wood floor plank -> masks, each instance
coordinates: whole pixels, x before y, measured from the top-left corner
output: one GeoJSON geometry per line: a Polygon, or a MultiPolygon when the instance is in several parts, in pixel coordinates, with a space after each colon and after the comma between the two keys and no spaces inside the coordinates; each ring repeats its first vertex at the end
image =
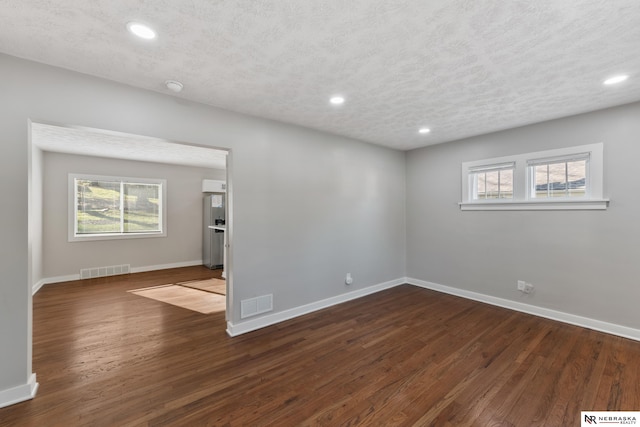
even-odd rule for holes
{"type": "Polygon", "coordinates": [[[580,410],[640,410],[640,343],[419,288],[404,285],[233,338],[226,336],[224,313],[201,314],[133,295],[127,291],[162,284],[218,278],[220,272],[198,267],[185,268],[47,285],[34,298],[33,366],[41,386],[34,400],[0,409],[0,426],[328,426],[347,425],[422,426],[484,426],[579,425],[580,410]]]}

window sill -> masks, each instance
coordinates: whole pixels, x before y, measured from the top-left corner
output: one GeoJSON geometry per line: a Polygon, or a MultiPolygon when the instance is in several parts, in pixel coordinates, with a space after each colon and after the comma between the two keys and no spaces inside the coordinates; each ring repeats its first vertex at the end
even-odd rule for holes
{"type": "Polygon", "coordinates": [[[68,242],[98,241],[101,240],[123,240],[143,238],[149,238],[166,237],[168,233],[164,232],[151,232],[149,233],[144,233],[104,234],[92,234],[70,235],[68,237],[68,242]]]}
{"type": "Polygon", "coordinates": [[[463,202],[459,203],[460,209],[464,211],[494,211],[539,210],[607,210],[609,199],[570,200],[569,200],[540,201],[502,201],[480,202],[463,202]]]}

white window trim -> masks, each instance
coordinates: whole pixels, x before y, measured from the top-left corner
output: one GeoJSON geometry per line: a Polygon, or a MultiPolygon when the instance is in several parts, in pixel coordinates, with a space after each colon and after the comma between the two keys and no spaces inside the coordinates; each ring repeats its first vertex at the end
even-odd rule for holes
{"type": "Polygon", "coordinates": [[[68,242],[92,241],[105,240],[121,240],[143,238],[167,237],[167,205],[167,183],[166,179],[137,178],[131,177],[109,176],[85,174],[77,174],[69,173],[68,178],[68,242]],[[95,234],[76,234],[77,213],[76,209],[75,182],[76,179],[103,181],[121,181],[127,183],[156,184],[160,184],[162,190],[160,195],[161,199],[160,202],[161,208],[159,213],[160,217],[161,231],[157,232],[133,233],[95,234]]]}
{"type": "Polygon", "coordinates": [[[461,210],[485,210],[489,211],[502,210],[603,210],[608,208],[609,199],[603,197],[604,188],[603,183],[603,147],[603,143],[592,144],[495,158],[462,163],[461,179],[462,187],[461,201],[459,205],[461,210]],[[538,162],[569,159],[573,156],[584,156],[588,154],[587,173],[588,179],[585,197],[576,198],[559,198],[545,199],[535,198],[530,196],[531,177],[529,165],[538,162]],[[470,180],[470,174],[479,169],[492,167],[510,163],[515,164],[513,183],[513,199],[489,199],[473,200],[471,195],[470,180]]]}

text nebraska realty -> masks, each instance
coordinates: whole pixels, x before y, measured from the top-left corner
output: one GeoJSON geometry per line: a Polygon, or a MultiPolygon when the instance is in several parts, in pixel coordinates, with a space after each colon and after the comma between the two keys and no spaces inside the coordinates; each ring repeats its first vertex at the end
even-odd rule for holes
{"type": "Polygon", "coordinates": [[[633,425],[637,424],[636,416],[591,416],[585,415],[585,421],[591,424],[591,423],[595,424],[599,423],[614,424],[624,424],[633,425]]]}

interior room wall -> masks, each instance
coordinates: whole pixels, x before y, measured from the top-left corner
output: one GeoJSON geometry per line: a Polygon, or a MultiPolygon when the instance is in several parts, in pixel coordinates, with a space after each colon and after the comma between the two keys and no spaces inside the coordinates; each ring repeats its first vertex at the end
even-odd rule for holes
{"type": "Polygon", "coordinates": [[[202,179],[225,179],[226,171],[222,170],[145,162],[45,152],[44,157],[44,218],[43,250],[44,256],[43,274],[46,279],[79,274],[80,269],[125,264],[130,264],[132,269],[144,267],[160,267],[185,264],[197,265],[202,259],[202,179]],[[167,179],[167,237],[68,242],[68,177],[69,173],[126,177],[167,179]]]}
{"type": "Polygon", "coordinates": [[[640,290],[637,285],[640,269],[637,259],[640,224],[638,220],[640,181],[633,176],[640,153],[640,102],[628,105],[414,150],[407,153],[407,275],[412,278],[638,329],[640,322],[637,312],[640,290]],[[605,194],[611,201],[607,211],[460,211],[462,162],[599,142],[604,142],[604,178],[605,194]],[[516,280],[524,280],[535,285],[535,292],[527,296],[516,290],[516,280]]]}
{"type": "MultiPolygon", "coordinates": [[[[29,326],[31,285],[28,278],[27,249],[28,210],[27,183],[28,120],[84,126],[232,149],[233,210],[234,235],[230,250],[233,261],[233,291],[230,321],[240,324],[240,300],[272,292],[275,313],[402,277],[405,270],[405,162],[404,153],[350,139],[268,120],[250,117],[183,100],[166,94],[148,91],[0,54],[0,68],[4,77],[0,81],[0,149],[1,191],[8,202],[1,211],[0,276],[0,338],[3,362],[0,366],[0,392],[26,385],[31,375],[29,326]],[[354,283],[348,287],[343,281],[347,271],[353,275],[354,283]]],[[[327,115],[340,113],[328,108],[327,115]]]]}

